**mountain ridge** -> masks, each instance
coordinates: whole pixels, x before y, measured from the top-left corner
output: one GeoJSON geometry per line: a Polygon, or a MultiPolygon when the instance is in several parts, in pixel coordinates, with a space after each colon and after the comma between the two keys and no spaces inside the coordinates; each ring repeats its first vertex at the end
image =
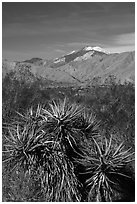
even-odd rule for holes
{"type": "Polygon", "coordinates": [[[121,80],[121,82],[128,81],[134,82],[135,70],[135,51],[130,52],[116,53],[110,53],[106,52],[103,48],[87,46],[79,50],[73,51],[56,59],[47,60],[36,57],[31,59],[20,62],[13,62],[3,61],[3,77],[5,77],[7,73],[11,72],[16,72],[20,69],[25,69],[25,67],[29,67],[30,72],[35,76],[55,82],[68,83],[76,85],[81,84],[90,84],[93,78],[100,77],[104,80],[110,75],[114,75],[118,80],[121,80]]]}

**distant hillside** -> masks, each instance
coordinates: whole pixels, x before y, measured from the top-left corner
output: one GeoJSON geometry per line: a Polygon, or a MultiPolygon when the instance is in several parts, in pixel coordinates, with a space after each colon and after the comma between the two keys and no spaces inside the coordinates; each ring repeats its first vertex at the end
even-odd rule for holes
{"type": "Polygon", "coordinates": [[[22,61],[25,63],[32,63],[33,64],[41,62],[43,60],[40,58],[33,58],[28,60],[22,61]]]}
{"type": "Polygon", "coordinates": [[[9,62],[5,60],[3,62],[3,77],[11,71],[18,72],[18,70],[24,69],[29,66],[29,70],[31,74],[35,76],[44,78],[54,82],[60,83],[75,84],[79,85],[84,84],[90,84],[93,78],[101,77],[102,81],[110,75],[115,75],[118,80],[120,79],[123,83],[125,80],[134,82],[135,74],[135,52],[131,52],[117,53],[111,54],[99,47],[91,47],[87,46],[78,51],[74,51],[59,58],[49,60],[45,60],[40,58],[33,58],[29,60],[25,60],[24,62],[9,62]]]}

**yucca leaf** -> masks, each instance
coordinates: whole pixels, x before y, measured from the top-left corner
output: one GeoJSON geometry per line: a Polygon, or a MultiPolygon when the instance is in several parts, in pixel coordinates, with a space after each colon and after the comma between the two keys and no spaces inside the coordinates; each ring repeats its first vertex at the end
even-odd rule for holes
{"type": "Polygon", "coordinates": [[[5,135],[4,134],[5,139],[9,142],[11,143],[9,144],[16,144],[16,142],[12,140],[11,140],[5,135]]]}
{"type": "Polygon", "coordinates": [[[114,158],[116,154],[117,155],[118,152],[122,150],[124,146],[123,145],[123,141],[117,148],[113,155],[114,158]]]}
{"type": "Polygon", "coordinates": [[[110,150],[112,142],[112,135],[111,135],[108,146],[107,147],[105,153],[106,156],[110,150]]]}
{"type": "Polygon", "coordinates": [[[100,147],[94,138],[93,139],[93,140],[97,148],[98,152],[100,156],[103,156],[102,152],[100,147]]]}

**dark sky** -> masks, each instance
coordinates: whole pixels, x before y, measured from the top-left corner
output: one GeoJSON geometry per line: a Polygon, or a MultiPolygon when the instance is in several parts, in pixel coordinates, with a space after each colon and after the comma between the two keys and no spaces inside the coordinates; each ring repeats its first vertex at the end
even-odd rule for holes
{"type": "Polygon", "coordinates": [[[134,50],[135,38],[135,3],[130,2],[86,2],[44,2],[40,3],[36,2],[4,2],[2,3],[3,39],[3,58],[15,60],[24,59],[28,59],[32,57],[36,57],[49,58],[61,56],[73,50],[76,50],[87,45],[94,46],[100,46],[112,52],[120,52],[134,50]]]}

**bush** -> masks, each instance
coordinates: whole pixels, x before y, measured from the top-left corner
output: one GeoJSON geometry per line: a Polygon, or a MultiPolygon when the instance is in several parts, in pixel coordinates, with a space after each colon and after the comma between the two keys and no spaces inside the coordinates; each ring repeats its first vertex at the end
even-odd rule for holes
{"type": "MultiPolygon", "coordinates": [[[[125,150],[123,144],[117,145],[117,143],[112,144],[112,136],[108,142],[108,138],[104,140],[99,129],[99,124],[93,114],[88,113],[84,107],[75,103],[71,104],[66,98],[63,100],[52,101],[49,106],[43,107],[39,105],[35,111],[32,107],[29,109],[26,114],[18,113],[18,120],[15,120],[4,129],[3,150],[3,171],[8,171],[10,188],[7,192],[11,192],[2,199],[5,201],[38,201],[63,202],[98,201],[112,201],[122,197],[122,193],[121,192],[123,189],[121,181],[125,179],[132,180],[126,171],[128,163],[131,163],[134,158],[129,149],[125,150]],[[19,189],[18,183],[14,181],[19,177],[22,182],[22,189],[18,191],[17,196],[14,190],[15,188],[19,189]],[[32,193],[30,198],[25,191],[25,186],[29,189],[34,188],[33,195],[32,193]],[[119,190],[115,197],[113,197],[113,191],[116,191],[116,186],[119,190]],[[24,178],[29,178],[26,182],[24,178]],[[83,176],[81,180],[81,172],[83,176]]],[[[9,182],[5,178],[5,173],[4,178],[5,182],[9,182]]],[[[5,185],[3,185],[3,189],[5,189],[5,185]]],[[[6,194],[6,190],[2,191],[6,194]]]]}
{"type": "Polygon", "coordinates": [[[76,164],[77,163],[85,166],[84,172],[80,173],[81,174],[85,174],[89,177],[86,179],[86,183],[88,190],[88,192],[87,201],[106,202],[111,202],[118,198],[119,194],[123,191],[124,191],[122,183],[126,182],[130,183],[129,182],[132,178],[127,172],[127,164],[133,161],[134,159],[134,152],[130,152],[131,149],[124,150],[125,148],[123,144],[117,145],[116,141],[112,141],[112,135],[110,139],[110,140],[103,138],[102,137],[97,140],[93,138],[93,143],[94,143],[91,149],[85,151],[85,153],[82,159],[80,159],[76,160],[76,164]]]}

